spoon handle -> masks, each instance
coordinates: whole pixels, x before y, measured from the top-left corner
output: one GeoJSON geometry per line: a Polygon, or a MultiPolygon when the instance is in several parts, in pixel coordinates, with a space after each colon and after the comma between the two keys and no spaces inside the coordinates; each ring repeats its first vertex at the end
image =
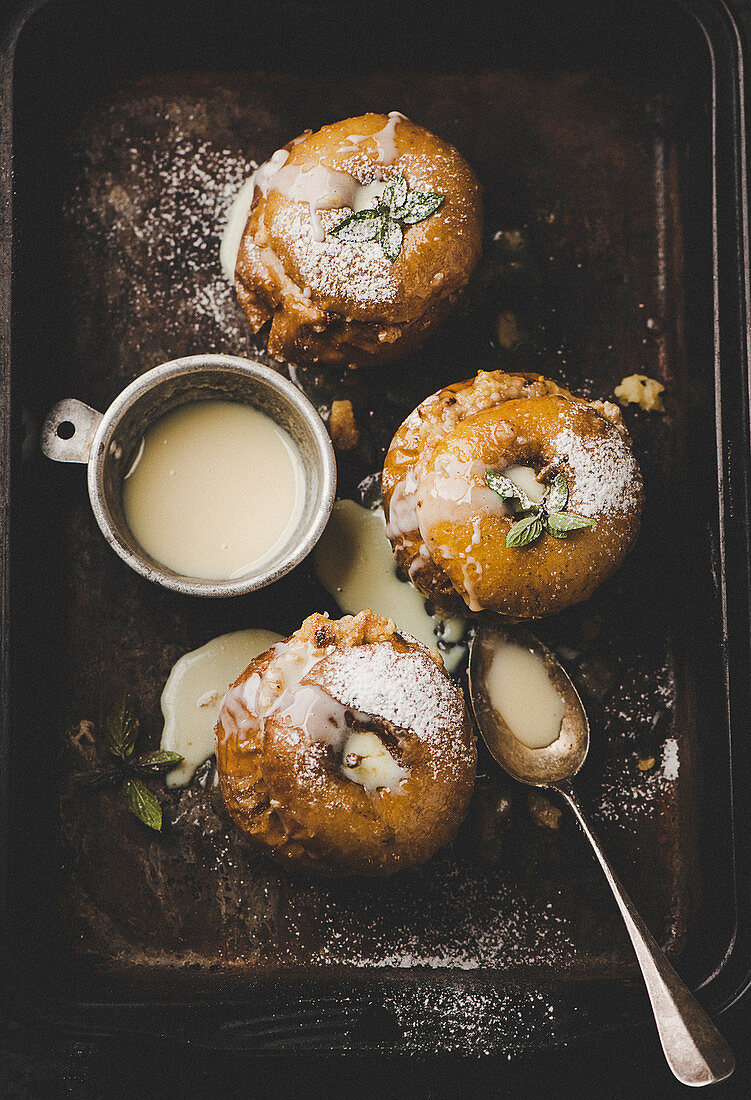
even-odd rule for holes
{"type": "Polygon", "coordinates": [[[735,1066],[734,1056],[728,1045],[693,995],[681,980],[647,928],[610,864],[569,783],[563,782],[554,786],[566,799],[591,845],[607,879],[626,925],[647,988],[664,1054],[675,1077],[685,1085],[702,1086],[720,1081],[730,1076],[735,1066]]]}

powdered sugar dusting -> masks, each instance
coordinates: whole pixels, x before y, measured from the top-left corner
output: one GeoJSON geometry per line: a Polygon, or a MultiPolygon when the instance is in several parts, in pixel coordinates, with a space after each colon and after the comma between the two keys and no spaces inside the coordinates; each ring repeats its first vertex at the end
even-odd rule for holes
{"type": "Polygon", "coordinates": [[[673,782],[678,778],[679,772],[679,760],[678,743],[675,738],[668,738],[665,743],[663,749],[662,772],[663,778],[669,782],[673,782]]]}
{"type": "Polygon", "coordinates": [[[566,457],[573,476],[573,482],[570,486],[569,509],[588,518],[627,511],[638,504],[641,479],[638,467],[628,443],[616,430],[593,439],[584,438],[570,427],[564,427],[554,436],[553,445],[556,454],[566,457]]]}
{"type": "MultiPolygon", "coordinates": [[[[457,733],[464,721],[464,708],[460,688],[439,670],[427,654],[419,651],[399,652],[391,644],[373,644],[337,650],[326,659],[323,665],[327,691],[346,706],[381,717],[396,727],[413,731],[421,740],[441,753],[440,762],[444,766],[444,750],[449,749],[451,757],[466,763],[472,760],[473,753],[457,733]]],[[[431,766],[436,766],[440,759],[431,757],[431,766]]]]}
{"type": "Polygon", "coordinates": [[[251,350],[250,334],[232,288],[222,276],[219,253],[221,238],[233,199],[257,166],[254,160],[191,133],[193,117],[177,112],[165,125],[169,132],[158,135],[130,132],[117,107],[112,107],[109,123],[108,155],[121,161],[113,171],[102,171],[95,151],[85,156],[82,173],[65,209],[79,245],[105,256],[112,286],[127,303],[127,310],[108,311],[115,333],[123,329],[122,343],[133,349],[133,329],[159,329],[163,334],[165,360],[182,351],[194,350],[195,335],[201,335],[201,350],[251,350]]]}
{"type": "MultiPolygon", "coordinates": [[[[336,298],[351,303],[352,307],[394,301],[400,286],[392,273],[392,265],[376,242],[348,243],[327,235],[322,242],[315,240],[307,205],[302,203],[288,203],[282,212],[274,216],[274,232],[282,234],[299,273],[300,282],[311,289],[317,300],[323,305],[328,298],[336,298]]],[[[350,210],[319,211],[318,216],[326,232],[349,215],[350,210]]]]}

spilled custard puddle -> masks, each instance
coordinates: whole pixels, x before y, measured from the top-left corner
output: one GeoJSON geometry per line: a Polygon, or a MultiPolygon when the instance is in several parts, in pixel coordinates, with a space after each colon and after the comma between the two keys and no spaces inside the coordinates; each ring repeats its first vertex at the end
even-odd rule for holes
{"type": "Polygon", "coordinates": [[[385,521],[381,509],[371,511],[350,500],[341,500],[335,504],[330,521],[314,553],[314,566],[317,577],[345,613],[355,614],[367,608],[384,617],[393,619],[399,628],[428,647],[439,646],[448,672],[456,672],[466,653],[466,646],[462,643],[466,630],[466,621],[458,617],[445,617],[429,613],[425,598],[410,584],[399,579],[395,560],[385,532],[385,521]]]}
{"type": "Polygon", "coordinates": [[[164,724],[160,747],[183,754],[184,762],[167,774],[167,787],[186,786],[198,766],[214,753],[214,730],[221,702],[229,686],[253,659],[281,640],[280,636],[272,631],[256,629],[228,633],[215,638],[203,646],[180,657],[172,669],[163,691],[161,701],[164,724]]]}

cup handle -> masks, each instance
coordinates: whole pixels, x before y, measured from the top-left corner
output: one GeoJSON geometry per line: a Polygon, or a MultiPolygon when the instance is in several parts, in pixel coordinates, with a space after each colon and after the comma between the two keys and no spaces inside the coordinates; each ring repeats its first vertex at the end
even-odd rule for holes
{"type": "Polygon", "coordinates": [[[42,426],[40,437],[41,449],[46,456],[54,461],[67,462],[87,463],[98,427],[103,417],[98,411],[75,399],[65,399],[58,402],[49,412],[42,426]]]}

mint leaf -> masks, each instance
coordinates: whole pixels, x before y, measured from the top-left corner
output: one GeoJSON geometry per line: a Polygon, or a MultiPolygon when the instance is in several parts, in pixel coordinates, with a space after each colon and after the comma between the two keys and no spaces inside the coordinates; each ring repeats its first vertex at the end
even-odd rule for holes
{"type": "Polygon", "coordinates": [[[398,257],[402,247],[404,232],[401,224],[410,225],[425,220],[441,206],[445,199],[445,195],[431,192],[424,193],[417,191],[410,192],[404,174],[398,171],[386,184],[379,204],[376,209],[369,208],[353,213],[329,230],[328,234],[348,243],[363,243],[377,240],[386,256],[393,263],[398,257]]]}
{"type": "Polygon", "coordinates": [[[405,178],[402,172],[397,172],[389,181],[383,192],[380,203],[387,207],[390,215],[395,218],[400,217],[400,212],[407,199],[408,191],[408,186],[405,178]]]}
{"type": "Polygon", "coordinates": [[[109,752],[114,756],[119,757],[124,760],[128,758],[133,754],[138,734],[139,725],[138,721],[131,712],[129,698],[127,693],[112,710],[105,721],[104,732],[105,743],[109,752]]]}
{"type": "Polygon", "coordinates": [[[424,193],[413,191],[408,196],[403,211],[399,211],[399,219],[408,225],[416,223],[426,219],[438,210],[445,200],[445,195],[438,193],[424,193]]]}
{"type": "Polygon", "coordinates": [[[565,538],[572,531],[595,525],[595,519],[582,517],[572,513],[552,512],[545,516],[545,526],[548,532],[555,538],[565,538]]]}
{"type": "Polygon", "coordinates": [[[563,511],[568,503],[569,495],[568,483],[566,478],[562,473],[558,473],[554,479],[544,498],[544,503],[547,509],[550,513],[563,511]]]}
{"type": "Polygon", "coordinates": [[[96,769],[84,772],[76,773],[71,776],[72,782],[78,786],[96,788],[112,784],[119,781],[122,777],[122,770],[116,766],[105,769],[96,769]]]}
{"type": "Polygon", "coordinates": [[[378,237],[382,219],[380,211],[372,209],[365,209],[348,216],[327,232],[348,243],[362,243],[374,240],[378,237]]]}
{"type": "Polygon", "coordinates": [[[525,492],[507,477],[490,469],[486,469],[486,479],[490,488],[504,500],[511,499],[517,499],[522,510],[537,509],[538,507],[525,492]]]}
{"type": "Polygon", "coordinates": [[[534,541],[543,533],[543,521],[537,513],[515,522],[506,536],[506,546],[510,548],[518,548],[529,544],[534,541]]]}
{"type": "Polygon", "coordinates": [[[137,770],[151,774],[160,774],[170,770],[183,762],[184,758],[181,754],[167,750],[157,750],[145,755],[138,760],[135,766],[137,770]]]}
{"type": "Polygon", "coordinates": [[[125,792],[128,808],[137,818],[150,828],[156,831],[160,831],[162,826],[162,810],[159,802],[153,793],[138,778],[129,778],[125,785],[125,792]]]}
{"type": "Polygon", "coordinates": [[[379,243],[384,253],[391,262],[395,262],[400,253],[403,239],[403,232],[398,222],[388,217],[383,217],[379,233],[379,243]]]}

